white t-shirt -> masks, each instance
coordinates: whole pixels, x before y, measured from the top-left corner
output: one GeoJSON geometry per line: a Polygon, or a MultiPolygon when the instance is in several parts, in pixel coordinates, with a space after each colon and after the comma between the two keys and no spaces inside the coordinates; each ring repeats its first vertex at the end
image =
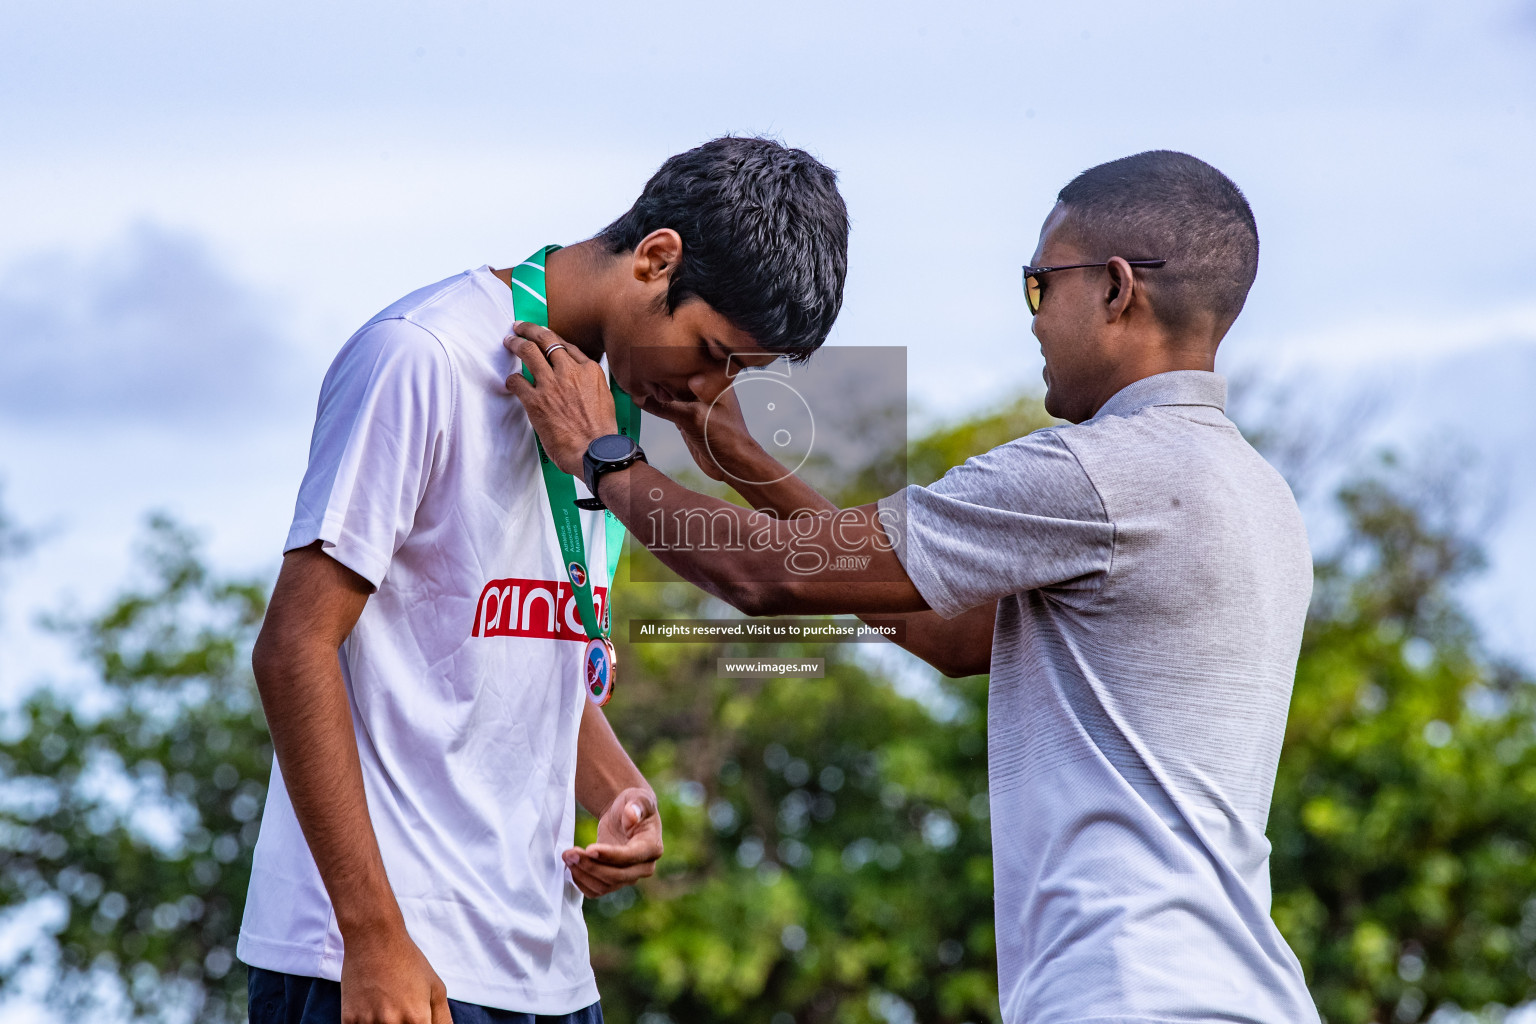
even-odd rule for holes
{"type": "MultiPolygon", "coordinates": [[[[324,551],[377,587],[340,652],[370,814],[389,879],[410,934],[457,1001],[538,1014],[566,1014],[597,1001],[580,895],[559,855],[573,842],[577,737],[585,702],[579,675],[585,640],[555,535],[529,420],[503,383],[517,365],[500,344],[514,321],[510,290],[484,266],[413,293],[381,312],[347,342],[324,379],[307,469],[285,551],[322,541],[324,551]]],[[[291,974],[339,980],[344,948],[328,898],[275,763],[237,953],[244,963],[291,974]]],[[[583,513],[589,566],[600,576],[606,555],[601,513],[583,513]]],[[[599,619],[608,588],[594,586],[599,619]]]]}

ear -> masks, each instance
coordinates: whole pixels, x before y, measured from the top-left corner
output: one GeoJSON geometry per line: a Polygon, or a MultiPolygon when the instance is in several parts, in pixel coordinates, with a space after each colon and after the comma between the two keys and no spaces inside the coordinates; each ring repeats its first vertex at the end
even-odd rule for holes
{"type": "Polygon", "coordinates": [[[1133,305],[1138,287],[1133,271],[1125,259],[1121,257],[1111,257],[1106,266],[1107,285],[1103,296],[1105,323],[1113,323],[1121,319],[1133,305]]]}
{"type": "Polygon", "coordinates": [[[680,235],[670,228],[662,228],[652,232],[642,239],[634,251],[633,272],[635,279],[645,284],[666,283],[681,261],[683,247],[680,235]]]}

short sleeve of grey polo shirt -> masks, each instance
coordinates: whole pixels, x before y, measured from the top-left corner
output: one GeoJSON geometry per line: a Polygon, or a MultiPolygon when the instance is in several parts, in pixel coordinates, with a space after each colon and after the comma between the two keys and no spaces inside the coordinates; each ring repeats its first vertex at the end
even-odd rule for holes
{"type": "Polygon", "coordinates": [[[1223,1020],[1288,1024],[1317,1020],[1299,964],[1269,917],[1269,846],[1265,829],[1311,583],[1311,561],[1301,517],[1289,489],[1224,415],[1225,382],[1215,373],[1181,371],[1148,377],[1123,389],[1085,423],[1042,430],[967,461],[930,487],[911,487],[880,502],[882,522],[909,576],[930,606],[945,617],[996,603],[988,707],[988,757],[1000,1002],[1005,1023],[1129,1024],[1223,1020]]]}
{"type": "Polygon", "coordinates": [[[1080,603],[1091,599],[1103,582],[1112,562],[1114,533],[1103,504],[1079,461],[1053,429],[1038,431],[965,461],[930,487],[913,487],[880,503],[899,557],[917,588],[934,610],[948,618],[1009,594],[1046,588],[1060,600],[1080,603]]]}

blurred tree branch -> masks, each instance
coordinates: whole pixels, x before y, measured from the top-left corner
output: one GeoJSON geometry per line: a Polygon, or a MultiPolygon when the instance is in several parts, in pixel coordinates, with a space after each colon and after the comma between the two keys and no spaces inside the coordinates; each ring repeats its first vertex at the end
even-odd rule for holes
{"type": "Polygon", "coordinates": [[[17,708],[9,731],[20,738],[0,743],[0,907],[45,906],[52,940],[0,970],[0,986],[12,991],[29,967],[41,965],[53,978],[47,997],[66,1020],[102,1019],[121,1003],[137,1018],[218,1022],[244,1020],[244,979],[232,956],[270,763],[270,748],[246,664],[253,635],[264,608],[264,587],[254,581],[221,581],[203,567],[192,534],[162,515],[150,518],[138,563],[148,585],[122,593],[100,614],[83,618],[55,615],[47,626],[71,638],[104,687],[98,709],[89,713],[45,687],[17,708]]]}

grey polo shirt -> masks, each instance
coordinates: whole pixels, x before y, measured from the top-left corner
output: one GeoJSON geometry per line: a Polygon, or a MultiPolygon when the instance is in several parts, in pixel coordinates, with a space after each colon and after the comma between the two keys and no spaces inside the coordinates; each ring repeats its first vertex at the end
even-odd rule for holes
{"type": "Polygon", "coordinates": [[[1073,1022],[1316,1021],[1297,959],[1271,922],[1266,822],[1312,578],[1310,554],[1300,514],[1289,488],[1224,415],[1226,381],[1214,373],[1182,371],[1148,377],[1121,390],[1088,422],[1036,432],[967,461],[929,488],[911,487],[881,502],[888,530],[909,576],[932,608],[947,617],[997,601],[989,702],[989,764],[1000,998],[1008,1024],[1073,1022]]]}

